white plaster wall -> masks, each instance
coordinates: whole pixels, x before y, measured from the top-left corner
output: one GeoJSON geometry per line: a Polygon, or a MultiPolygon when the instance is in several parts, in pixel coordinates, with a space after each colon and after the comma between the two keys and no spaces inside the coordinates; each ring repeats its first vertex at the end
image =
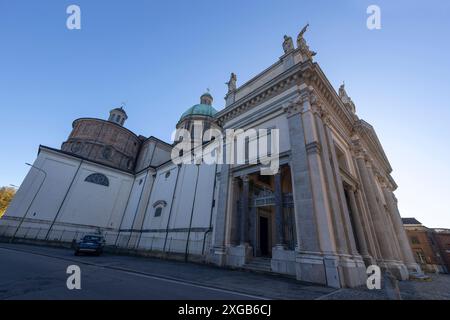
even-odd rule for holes
{"type": "Polygon", "coordinates": [[[125,212],[120,228],[125,230],[132,229],[132,225],[136,214],[140,199],[145,183],[146,171],[136,176],[133,183],[132,189],[125,212]]]}
{"type": "Polygon", "coordinates": [[[157,140],[153,138],[149,138],[144,144],[141,148],[136,167],[136,172],[140,171],[151,165],[156,167],[170,160],[171,150],[170,152],[170,147],[157,140]]]}
{"type": "Polygon", "coordinates": [[[108,169],[95,164],[83,163],[80,169],[72,187],[68,194],[59,216],[56,222],[61,222],[88,225],[104,228],[119,228],[122,215],[125,209],[131,186],[133,181],[132,176],[118,171],[108,169]],[[109,180],[109,187],[96,184],[84,181],[92,173],[100,173],[106,175],[109,180]]]}
{"type": "MultiPolygon", "coordinates": [[[[78,234],[84,232],[93,232],[96,228],[109,229],[117,229],[120,224],[133,180],[132,175],[89,162],[83,162],[77,158],[46,149],[41,149],[40,154],[33,165],[46,171],[47,175],[40,191],[34,200],[28,212],[27,219],[18,231],[17,236],[25,235],[29,238],[44,239],[51,224],[60,210],[49,237],[53,239],[71,240],[78,234]],[[86,177],[93,173],[102,173],[108,177],[110,185],[106,187],[84,181],[86,177]]],[[[8,218],[18,217],[22,218],[37,190],[43,178],[43,174],[32,168],[19,189],[17,194],[7,213],[8,218]]],[[[10,224],[15,222],[7,220],[1,221],[10,224]]]]}
{"type": "Polygon", "coordinates": [[[150,163],[154,166],[158,166],[164,163],[165,163],[171,159],[171,150],[166,146],[162,146],[161,143],[157,143],[159,144],[156,144],[155,153],[153,156],[152,163],[150,163]]]}
{"type": "Polygon", "coordinates": [[[153,154],[155,146],[155,142],[151,140],[147,140],[142,146],[140,150],[140,152],[136,166],[136,172],[138,172],[150,165],[151,155],[153,154]]]}
{"type": "Polygon", "coordinates": [[[32,205],[28,211],[27,218],[50,221],[53,219],[76,172],[79,164],[78,160],[68,158],[63,156],[59,157],[53,154],[41,151],[33,165],[45,171],[48,174],[44,181],[44,174],[34,168],[31,168],[6,213],[6,217],[23,217],[27,208],[32,205]],[[38,191],[40,184],[43,183],[40,190],[32,204],[31,201],[38,191]]]}

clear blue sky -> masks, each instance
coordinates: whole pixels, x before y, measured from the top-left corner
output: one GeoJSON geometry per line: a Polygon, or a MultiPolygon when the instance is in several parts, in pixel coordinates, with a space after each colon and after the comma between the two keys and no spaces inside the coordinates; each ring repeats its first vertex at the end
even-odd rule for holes
{"type": "Polygon", "coordinates": [[[399,186],[397,193],[402,216],[414,216],[430,227],[450,227],[450,211],[448,203],[450,196],[450,125],[450,43],[450,1],[405,1],[351,0],[347,1],[227,0],[190,1],[110,0],[43,0],[39,1],[0,0],[0,102],[1,108],[0,185],[20,184],[29,168],[23,164],[35,160],[39,144],[59,148],[70,132],[72,120],[82,116],[106,118],[109,110],[126,100],[129,119],[126,126],[136,133],[168,140],[181,113],[198,101],[199,95],[209,88],[214,96],[216,109],[222,108],[226,88],[224,84],[232,71],[238,74],[238,83],[243,83],[273,63],[281,56],[283,34],[295,36],[307,21],[311,26],[306,36],[311,48],[318,52],[316,59],[336,89],[344,79],[349,94],[357,105],[358,115],[374,125],[394,170],[393,175],[399,186]],[[69,31],[66,27],[66,7],[71,4],[80,5],[82,12],[82,31],[69,31]],[[379,5],[382,12],[382,30],[370,31],[366,28],[366,7],[371,4],[379,5]]]}

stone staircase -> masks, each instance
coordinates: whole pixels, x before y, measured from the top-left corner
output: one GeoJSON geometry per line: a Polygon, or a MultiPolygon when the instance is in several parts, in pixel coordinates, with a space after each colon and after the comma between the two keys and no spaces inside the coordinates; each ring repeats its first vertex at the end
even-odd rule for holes
{"type": "Polygon", "coordinates": [[[263,257],[256,257],[243,266],[244,269],[252,270],[253,271],[266,273],[270,273],[272,272],[271,267],[271,258],[263,257]]]}
{"type": "Polygon", "coordinates": [[[423,273],[413,272],[411,273],[410,274],[410,278],[411,280],[422,281],[430,281],[432,280],[431,277],[423,273]]]}

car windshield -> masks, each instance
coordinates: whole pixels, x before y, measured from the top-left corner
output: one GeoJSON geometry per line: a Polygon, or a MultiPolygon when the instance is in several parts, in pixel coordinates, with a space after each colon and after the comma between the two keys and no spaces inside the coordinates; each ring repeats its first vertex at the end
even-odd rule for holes
{"type": "Polygon", "coordinates": [[[101,237],[97,236],[85,236],[83,239],[83,241],[98,242],[102,241],[101,240],[101,237]]]}

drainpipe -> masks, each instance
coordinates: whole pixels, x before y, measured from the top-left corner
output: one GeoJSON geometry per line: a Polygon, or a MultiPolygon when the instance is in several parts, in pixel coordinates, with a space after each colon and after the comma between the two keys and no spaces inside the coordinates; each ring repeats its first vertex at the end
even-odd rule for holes
{"type": "Polygon", "coordinates": [[[70,191],[77,176],[82,164],[83,164],[84,160],[81,160],[79,165],[73,178],[68,188],[67,192],[66,192],[62,201],[53,220],[47,233],[44,239],[45,240],[47,240],[49,235],[50,235],[51,230],[53,227],[58,217],[66,199],[70,191]]]}
{"type": "Polygon", "coordinates": [[[116,247],[116,251],[117,249],[117,245],[119,237],[120,237],[121,229],[126,212],[133,190],[135,182],[135,180],[133,180],[130,190],[127,200],[124,210],[123,214],[122,215],[121,222],[120,222],[118,230],[117,235],[114,246],[116,247]]]}
{"type": "Polygon", "coordinates": [[[185,262],[187,262],[188,258],[189,242],[192,225],[193,215],[195,206],[195,202],[197,193],[197,190],[199,178],[200,168],[200,164],[196,164],[197,168],[196,185],[195,183],[194,194],[193,203],[191,211],[190,221],[187,238],[186,242],[185,257],[185,262]]]}
{"type": "Polygon", "coordinates": [[[170,209],[167,223],[166,230],[166,234],[163,248],[163,252],[166,252],[166,247],[168,235],[170,220],[172,212],[173,205],[175,197],[176,189],[178,184],[179,176],[181,168],[181,164],[178,164],[178,167],[176,180],[172,197],[170,209]]]}
{"type": "Polygon", "coordinates": [[[143,193],[145,188],[148,175],[148,170],[147,172],[144,179],[141,192],[139,198],[136,208],[134,217],[131,225],[131,229],[130,236],[127,242],[127,247],[128,249],[129,245],[132,235],[134,231],[134,226],[137,215],[138,214],[141,201],[143,193]]]}
{"type": "Polygon", "coordinates": [[[209,227],[207,231],[205,232],[203,240],[202,251],[202,255],[204,255],[205,244],[206,240],[206,236],[211,232],[212,232],[212,218],[213,212],[215,205],[215,194],[216,190],[217,174],[217,169],[218,165],[216,163],[214,173],[214,182],[212,196],[211,207],[209,223],[209,227]]]}
{"type": "Polygon", "coordinates": [[[143,229],[142,231],[145,222],[146,216],[148,209],[149,204],[152,197],[153,190],[156,180],[156,178],[157,176],[155,172],[152,176],[153,178],[152,184],[149,196],[147,202],[144,212],[144,216],[140,229],[141,230],[138,241],[136,245],[136,249],[138,249],[142,237],[143,229]]]}
{"type": "Polygon", "coordinates": [[[19,224],[10,241],[12,243],[16,235],[24,221],[33,203],[40,191],[47,177],[47,173],[44,170],[33,165],[28,163],[25,164],[43,173],[44,174],[44,178],[41,182],[37,191],[33,197],[32,200],[27,208],[27,209],[19,224]]]}

